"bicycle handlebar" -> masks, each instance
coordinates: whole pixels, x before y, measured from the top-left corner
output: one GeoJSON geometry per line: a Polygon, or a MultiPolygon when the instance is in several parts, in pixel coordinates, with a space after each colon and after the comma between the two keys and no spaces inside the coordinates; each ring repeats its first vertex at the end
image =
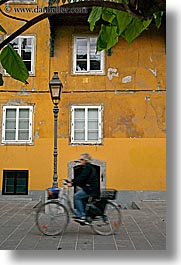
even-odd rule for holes
{"type": "Polygon", "coordinates": [[[62,181],[63,185],[69,185],[67,184],[71,182],[70,181],[66,179],[63,179],[62,181]]]}

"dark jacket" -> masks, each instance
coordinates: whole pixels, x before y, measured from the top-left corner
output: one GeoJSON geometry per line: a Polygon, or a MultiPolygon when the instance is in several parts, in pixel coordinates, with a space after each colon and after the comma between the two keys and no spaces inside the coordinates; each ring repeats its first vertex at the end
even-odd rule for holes
{"type": "Polygon", "coordinates": [[[81,169],[78,175],[75,179],[72,180],[72,185],[74,186],[78,186],[82,188],[88,195],[93,196],[99,196],[100,194],[100,190],[99,177],[97,177],[96,171],[94,167],[89,163],[87,163],[83,166],[81,166],[81,169]]]}

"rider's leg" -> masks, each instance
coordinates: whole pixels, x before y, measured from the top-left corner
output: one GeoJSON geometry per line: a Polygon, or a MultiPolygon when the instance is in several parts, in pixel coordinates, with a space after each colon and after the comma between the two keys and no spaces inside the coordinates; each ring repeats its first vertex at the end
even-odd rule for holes
{"type": "Polygon", "coordinates": [[[78,190],[74,195],[74,199],[76,210],[76,216],[80,218],[83,217],[85,217],[85,212],[84,205],[82,199],[89,197],[89,195],[82,189],[78,190]]]}

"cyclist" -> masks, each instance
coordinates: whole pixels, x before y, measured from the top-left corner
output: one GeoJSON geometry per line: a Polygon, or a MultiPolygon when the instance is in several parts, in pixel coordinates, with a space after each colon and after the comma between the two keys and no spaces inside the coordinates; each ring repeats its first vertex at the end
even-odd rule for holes
{"type": "Polygon", "coordinates": [[[84,206],[83,199],[89,197],[89,196],[98,197],[100,196],[100,190],[99,179],[96,175],[96,171],[92,164],[91,163],[91,156],[86,153],[82,153],[80,157],[81,170],[77,177],[71,181],[68,185],[70,188],[70,186],[74,186],[79,187],[77,191],[75,192],[74,196],[74,200],[76,211],[76,216],[73,217],[75,221],[81,222],[85,222],[85,211],[84,206]]]}

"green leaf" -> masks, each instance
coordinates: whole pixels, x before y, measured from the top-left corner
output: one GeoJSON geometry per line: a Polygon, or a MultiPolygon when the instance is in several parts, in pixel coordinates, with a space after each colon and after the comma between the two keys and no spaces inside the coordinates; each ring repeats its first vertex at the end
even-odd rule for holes
{"type": "Polygon", "coordinates": [[[153,16],[155,20],[155,22],[157,29],[159,29],[161,25],[163,13],[161,10],[161,12],[157,12],[153,13],[153,16]]]}
{"type": "Polygon", "coordinates": [[[97,42],[97,49],[98,51],[107,50],[114,46],[118,41],[118,37],[117,28],[118,27],[114,26],[101,25],[101,30],[100,30],[97,42]]]}
{"type": "Polygon", "coordinates": [[[133,20],[133,16],[132,16],[128,13],[123,11],[115,10],[114,9],[114,13],[116,14],[117,25],[118,29],[118,34],[121,35],[121,34],[127,27],[131,22],[133,20]]]}
{"type": "Polygon", "coordinates": [[[108,8],[104,8],[102,14],[102,19],[110,23],[112,23],[114,19],[116,16],[113,12],[113,9],[108,8]]]}
{"type": "Polygon", "coordinates": [[[139,36],[150,24],[152,20],[152,19],[144,21],[141,20],[136,18],[133,18],[132,22],[130,23],[121,36],[125,38],[129,45],[130,43],[131,45],[131,42],[139,36]]]}
{"type": "Polygon", "coordinates": [[[0,25],[0,31],[4,33],[7,33],[5,29],[0,25]]]}
{"type": "Polygon", "coordinates": [[[4,83],[2,78],[2,74],[0,72],[0,86],[3,86],[3,82],[4,83]]]}
{"type": "Polygon", "coordinates": [[[93,7],[91,12],[88,18],[88,22],[90,23],[90,29],[92,32],[94,28],[97,21],[101,18],[103,8],[102,10],[102,7],[93,7]]]}
{"type": "Polygon", "coordinates": [[[16,79],[24,83],[27,83],[27,81],[26,81],[28,77],[29,76],[28,71],[24,63],[18,53],[14,50],[10,44],[8,44],[2,51],[0,55],[0,60],[2,65],[9,75],[15,79],[16,79]]]}

